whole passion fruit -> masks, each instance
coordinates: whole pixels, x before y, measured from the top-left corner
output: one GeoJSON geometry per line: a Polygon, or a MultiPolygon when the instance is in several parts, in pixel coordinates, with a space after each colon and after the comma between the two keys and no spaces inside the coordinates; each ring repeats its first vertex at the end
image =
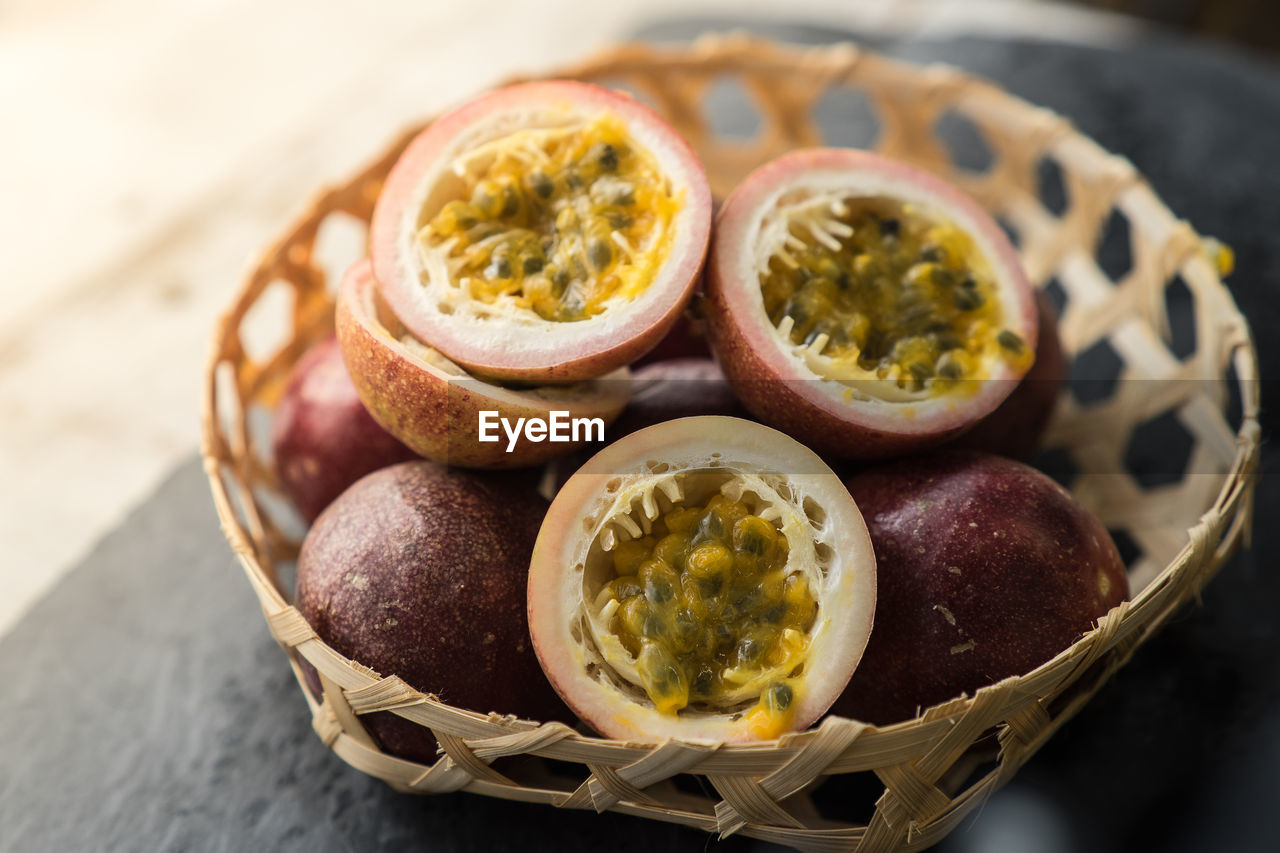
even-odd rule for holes
{"type": "MultiPolygon", "coordinates": [[[[547,503],[523,477],[452,469],[424,460],[383,468],[358,481],[320,515],[304,540],[297,566],[297,606],[319,636],[336,651],[384,675],[396,674],[419,691],[433,693],[445,702],[482,713],[494,711],[542,721],[571,718],[548,685],[533,655],[525,615],[524,587],[529,558],[547,503]]],[[[428,730],[386,711],[362,717],[368,731],[391,753],[427,764],[436,761],[436,743],[428,730]]]]}
{"type": "Polygon", "coordinates": [[[539,533],[529,573],[528,598],[530,628],[538,658],[557,692],[581,719],[608,737],[649,742],[674,737],[736,741],[771,738],[813,723],[840,693],[860,659],[871,628],[875,604],[875,558],[860,513],[839,480],[814,453],[783,434],[754,422],[710,416],[673,420],[635,432],[602,450],[559,491],[539,533]]]}
{"type": "Polygon", "coordinates": [[[554,81],[513,86],[487,94],[437,120],[411,143],[391,172],[375,208],[371,236],[374,272],[387,302],[411,332],[475,375],[493,379],[539,383],[575,381],[601,375],[633,361],[655,345],[679,318],[700,274],[709,235],[712,200],[705,173],[692,149],[660,116],[628,95],[585,83],[554,81]]]}
{"type": "Polygon", "coordinates": [[[719,213],[709,263],[706,312],[711,343],[739,398],[762,420],[835,457],[878,458],[923,448],[959,434],[998,407],[1031,366],[1038,339],[1034,295],[1011,245],[999,226],[967,195],[930,174],[868,152],[843,149],[811,149],[790,153],[754,171],[732,192],[719,213]]]}
{"type": "Polygon", "coordinates": [[[1105,527],[1057,484],[1030,466],[1001,457],[973,452],[947,451],[887,464],[849,479],[848,487],[866,517],[878,564],[878,616],[864,659],[833,711],[876,724],[888,724],[913,717],[922,709],[1030,670],[1056,656],[1129,594],[1124,564],[1105,527]]]}
{"type": "Polygon", "coordinates": [[[383,467],[416,458],[416,454],[377,424],[365,409],[344,364],[336,339],[329,337],[312,347],[295,366],[274,416],[272,427],[273,456],[278,480],[303,517],[310,523],[346,488],[366,474],[383,467]]]}
{"type": "Polygon", "coordinates": [[[369,261],[354,265],[345,276],[337,301],[336,325],[343,356],[361,399],[378,424],[422,456],[452,465],[480,468],[507,468],[539,464],[599,436],[624,408],[629,394],[629,373],[624,367],[604,377],[568,385],[521,388],[509,388],[479,380],[401,328],[393,315],[380,309],[369,261]],[[541,434],[524,426],[536,422],[550,425],[541,434]],[[560,423],[563,441],[553,440],[555,425],[560,423]]]}

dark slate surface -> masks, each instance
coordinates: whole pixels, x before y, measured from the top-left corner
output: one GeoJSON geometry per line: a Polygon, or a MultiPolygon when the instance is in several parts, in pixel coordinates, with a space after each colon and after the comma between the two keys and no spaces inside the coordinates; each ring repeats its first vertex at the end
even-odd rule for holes
{"type": "MultiPolygon", "coordinates": [[[[762,848],[741,838],[716,846],[700,834],[620,816],[571,813],[465,795],[425,798],[400,795],[348,768],[319,744],[282,655],[269,638],[252,595],[220,535],[199,464],[193,460],[178,469],[157,493],[58,585],[0,644],[0,851],[119,850],[445,850],[762,848]]],[[[1280,498],[1274,477],[1260,481],[1254,550],[1235,560],[1205,592],[1202,605],[1186,610],[1000,793],[941,846],[945,851],[1271,850],[1267,818],[1280,796],[1280,643],[1274,614],[1280,599],[1280,541],[1270,529],[1280,498]]],[[[1265,376],[1279,375],[1274,338],[1280,304],[1273,294],[1280,279],[1280,166],[1280,71],[1238,55],[1153,38],[1123,53],[1054,44],[967,40],[875,45],[906,58],[952,62],[999,80],[1020,95],[1063,112],[1106,146],[1131,158],[1176,212],[1235,245],[1240,265],[1232,287],[1258,335],[1265,376]]],[[[793,40],[822,43],[840,37],[826,29],[757,27],[793,40]]],[[[685,37],[702,25],[688,21],[646,29],[649,38],[685,37]]],[[[1268,447],[1263,465],[1274,471],[1275,455],[1268,447]]],[[[732,92],[718,106],[732,109],[732,92]]]]}

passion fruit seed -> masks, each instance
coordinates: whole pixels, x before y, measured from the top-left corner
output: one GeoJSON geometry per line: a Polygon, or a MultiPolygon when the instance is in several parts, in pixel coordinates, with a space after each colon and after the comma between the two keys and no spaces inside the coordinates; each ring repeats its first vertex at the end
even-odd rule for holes
{"type": "Polygon", "coordinates": [[[682,199],[669,188],[652,155],[633,141],[619,119],[608,115],[562,128],[521,131],[485,147],[454,164],[466,185],[465,197],[447,202],[418,232],[423,253],[442,253],[451,278],[474,299],[491,304],[505,299],[548,320],[578,321],[603,312],[612,298],[633,299],[643,291],[667,256],[673,236],[669,227],[682,199]]]}
{"type": "Polygon", "coordinates": [[[788,543],[776,526],[751,512],[745,502],[716,494],[703,506],[675,506],[654,521],[650,535],[618,543],[612,555],[616,577],[607,582],[597,600],[609,617],[609,629],[635,658],[643,688],[659,711],[674,714],[693,701],[714,703],[718,696],[756,680],[762,681],[758,704],[747,713],[769,718],[762,729],[775,729],[787,716],[796,689],[784,678],[774,678],[767,673],[791,673],[804,657],[818,605],[806,579],[798,573],[787,574],[788,543]]]}
{"type": "Polygon", "coordinates": [[[991,273],[970,237],[955,224],[929,217],[913,206],[884,199],[848,199],[798,210],[789,223],[785,242],[770,258],[760,280],[765,309],[773,325],[791,341],[831,360],[836,371],[869,374],[917,391],[927,388],[942,391],[958,388],[962,380],[980,379],[989,352],[1014,362],[1029,357],[1020,335],[1001,327],[1004,321],[991,273]]]}

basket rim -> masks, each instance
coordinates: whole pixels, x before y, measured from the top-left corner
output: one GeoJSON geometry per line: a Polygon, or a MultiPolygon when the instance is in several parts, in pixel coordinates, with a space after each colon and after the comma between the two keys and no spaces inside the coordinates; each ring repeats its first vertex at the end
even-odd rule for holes
{"type": "MultiPolygon", "coordinates": [[[[1053,680],[1065,665],[1082,670],[1127,639],[1127,648],[1106,666],[1102,681],[1127,660],[1134,650],[1161,626],[1165,617],[1199,589],[1247,538],[1260,448],[1258,357],[1249,325],[1216,270],[1210,270],[1226,321],[1229,358],[1235,370],[1242,411],[1234,457],[1212,504],[1188,530],[1188,542],[1137,595],[1117,606],[1071,646],[1032,671],[923,711],[923,716],[882,727],[830,715],[825,718],[859,726],[860,740],[885,738],[886,744],[905,734],[935,733],[938,740],[988,694],[1011,683],[1033,692],[1036,683],[1053,680]],[[1072,663],[1074,649],[1091,642],[1097,652],[1072,663]],[[1164,605],[1163,594],[1173,587],[1185,587],[1187,593],[1164,605]],[[1095,641],[1095,635],[1106,635],[1106,643],[1095,641]]],[[[1076,129],[1068,119],[1013,95],[987,79],[940,62],[924,65],[888,58],[848,42],[822,47],[801,47],[739,34],[704,36],[689,44],[665,45],[631,42],[603,48],[586,59],[544,73],[514,75],[496,85],[546,79],[625,74],[628,67],[650,69],[657,62],[670,69],[699,69],[711,58],[745,60],[774,71],[817,70],[838,80],[871,56],[885,74],[927,75],[936,89],[962,84],[980,87],[997,108],[1029,113],[1047,132],[1081,146],[1116,174],[1129,190],[1149,195],[1169,216],[1173,215],[1128,160],[1110,153],[1076,129]]],[[[367,689],[390,680],[343,656],[318,639],[260,565],[233,509],[232,497],[221,474],[217,368],[226,361],[233,323],[252,300],[255,281],[273,279],[283,264],[281,256],[299,231],[313,226],[314,213],[334,197],[339,183],[318,190],[255,258],[241,278],[230,304],[217,320],[205,362],[201,412],[201,454],[224,535],[254,589],[274,636],[324,673],[327,669],[345,673],[339,684],[346,691],[367,689]]],[[[515,734],[557,727],[567,730],[535,754],[578,760],[584,746],[592,761],[613,765],[637,760],[658,746],[584,735],[559,723],[541,723],[473,712],[445,704],[400,682],[417,700],[412,708],[387,708],[402,717],[416,720],[418,707],[445,714],[450,721],[474,729],[477,736],[491,736],[494,723],[515,734]]],[[[805,731],[785,734],[774,740],[730,744],[674,739],[695,749],[713,747],[718,756],[791,755],[822,729],[821,724],[805,731]]],[[[391,144],[362,168],[352,172],[352,184],[391,158],[428,122],[417,122],[396,136],[391,144]]],[[[1082,701],[1056,715],[1042,741],[1084,705],[1082,701]]],[[[1199,237],[1186,221],[1177,220],[1191,235],[1199,237]]],[[[314,712],[319,704],[303,690],[314,712]]]]}

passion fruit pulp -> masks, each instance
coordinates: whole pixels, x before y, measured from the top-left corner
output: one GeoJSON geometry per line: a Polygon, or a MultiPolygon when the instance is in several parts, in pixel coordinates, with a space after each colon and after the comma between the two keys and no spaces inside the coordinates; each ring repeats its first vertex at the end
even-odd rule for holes
{"type": "Polygon", "coordinates": [[[539,534],[530,569],[528,595],[530,627],[539,661],[559,694],[581,719],[606,736],[637,741],[690,737],[731,741],[766,739],[811,724],[829,707],[858,663],[874,614],[876,566],[859,512],[838,479],[816,455],[783,434],[758,424],[727,417],[694,417],[657,424],[616,441],[587,463],[558,493],[539,534]]]}
{"type": "Polygon", "coordinates": [[[526,84],[492,92],[437,120],[412,142],[392,171],[375,209],[371,237],[375,275],[390,307],[415,335],[479,377],[522,382],[572,382],[600,375],[634,360],[654,346],[675,323],[699,276],[709,234],[711,201],[705,173],[689,146],[652,110],[624,94],[584,83],[554,81],[526,84]]]}
{"type": "Polygon", "coordinates": [[[579,433],[579,441],[532,441],[524,431],[513,447],[504,433],[495,441],[481,441],[480,412],[490,411],[510,424],[529,419],[548,420],[554,410],[573,418],[600,419],[607,428],[624,408],[629,392],[629,372],[623,367],[607,376],[570,385],[524,388],[509,388],[479,380],[404,330],[389,313],[380,310],[369,261],[359,262],[346,273],[337,301],[336,324],[343,357],[362,401],[379,425],[422,456],[447,464],[478,468],[509,468],[539,464],[582,445],[586,431],[579,433]]]}
{"type": "MultiPolygon", "coordinates": [[[[319,636],[336,651],[384,675],[396,674],[416,689],[437,695],[442,701],[482,713],[493,711],[539,720],[572,719],[553,693],[535,662],[525,617],[524,584],[529,557],[547,503],[535,491],[531,479],[517,474],[463,471],[419,460],[382,469],[358,481],[320,515],[303,542],[298,564],[297,607],[319,636]]],[[[362,717],[367,730],[391,753],[427,764],[436,762],[436,744],[429,730],[386,711],[362,717]]]]}
{"type": "Polygon", "coordinates": [[[1012,676],[1025,674],[1061,652],[1128,596],[1125,566],[1104,526],[1049,477],[1022,463],[984,453],[946,451],[883,465],[847,480],[850,492],[863,510],[876,553],[878,569],[878,618],[863,661],[833,711],[876,724],[891,724],[914,716],[921,710],[1012,676]]]}
{"type": "Polygon", "coordinates": [[[832,456],[875,458],[922,448],[954,437],[994,410],[1031,366],[1038,334],[1032,290],[1004,233],[971,199],[929,174],[867,152],[832,149],[795,151],[755,171],[730,195],[719,215],[709,263],[706,312],[712,347],[740,399],[756,416],[832,456]]]}

